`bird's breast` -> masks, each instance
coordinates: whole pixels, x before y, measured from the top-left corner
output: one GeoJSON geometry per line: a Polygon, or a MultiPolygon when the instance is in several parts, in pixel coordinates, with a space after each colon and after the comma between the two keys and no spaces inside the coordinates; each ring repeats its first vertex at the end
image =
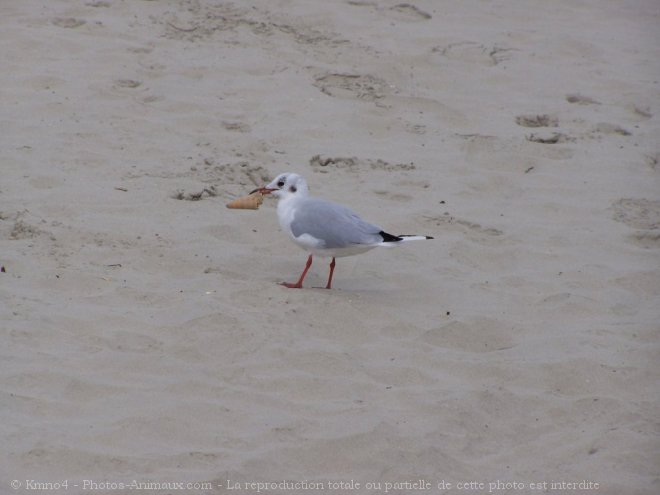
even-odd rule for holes
{"type": "Polygon", "coordinates": [[[293,222],[295,211],[294,206],[290,200],[280,200],[277,207],[277,213],[279,222],[282,229],[286,234],[294,238],[291,228],[291,223],[293,222]]]}

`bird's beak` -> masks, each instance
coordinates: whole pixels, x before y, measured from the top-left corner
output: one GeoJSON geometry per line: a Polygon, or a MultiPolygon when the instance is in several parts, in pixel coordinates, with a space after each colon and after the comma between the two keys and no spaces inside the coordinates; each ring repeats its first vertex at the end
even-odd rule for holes
{"type": "Polygon", "coordinates": [[[260,187],[262,188],[258,188],[250,192],[250,194],[253,194],[257,192],[261,193],[262,195],[266,195],[271,193],[271,192],[277,190],[275,189],[270,189],[266,187],[260,187]]]}

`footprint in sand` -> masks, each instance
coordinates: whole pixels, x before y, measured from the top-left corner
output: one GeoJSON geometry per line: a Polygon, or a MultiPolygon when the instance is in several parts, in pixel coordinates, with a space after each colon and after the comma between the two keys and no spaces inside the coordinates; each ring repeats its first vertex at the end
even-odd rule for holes
{"type": "Polygon", "coordinates": [[[449,44],[445,46],[435,47],[431,50],[432,57],[437,56],[451,60],[487,66],[495,66],[511,58],[510,53],[514,49],[505,48],[495,45],[489,46],[474,42],[468,41],[462,41],[449,44]]]}
{"type": "Polygon", "coordinates": [[[202,190],[194,192],[190,192],[186,193],[183,189],[179,189],[169,196],[173,199],[189,201],[199,201],[206,198],[210,197],[214,197],[218,195],[218,190],[212,185],[207,188],[203,188],[202,190]]]}
{"type": "Polygon", "coordinates": [[[513,348],[517,345],[517,336],[519,330],[509,327],[494,319],[488,318],[479,318],[473,321],[463,322],[455,320],[440,327],[429,330],[422,335],[421,340],[427,344],[438,347],[453,349],[464,352],[479,353],[502,351],[513,348]]]}
{"type": "Polygon", "coordinates": [[[407,194],[397,193],[385,190],[374,190],[373,192],[380,197],[391,201],[398,202],[407,202],[412,201],[413,197],[407,194]]]}
{"type": "Polygon", "coordinates": [[[629,108],[632,113],[636,116],[644,120],[647,120],[653,117],[653,113],[651,111],[651,107],[648,105],[630,105],[629,108]]]}
{"type": "Polygon", "coordinates": [[[484,227],[478,223],[463,219],[454,217],[448,214],[443,215],[429,216],[423,216],[424,221],[436,227],[441,227],[447,231],[459,233],[469,240],[481,244],[490,244],[494,243],[501,245],[504,232],[496,228],[488,227],[484,227]]]}
{"type": "Polygon", "coordinates": [[[635,244],[643,248],[660,248],[660,200],[653,200],[638,198],[623,198],[613,203],[612,208],[613,212],[613,219],[639,230],[629,235],[629,239],[635,244]]]}
{"type": "Polygon", "coordinates": [[[422,124],[416,124],[409,122],[405,122],[404,125],[406,132],[413,134],[419,135],[423,135],[427,133],[427,126],[422,124]]]}
{"type": "MultiPolygon", "coordinates": [[[[517,116],[515,120],[517,125],[529,128],[555,128],[559,126],[559,122],[558,117],[546,114],[530,114],[517,116]]],[[[561,132],[542,132],[540,133],[532,133],[526,136],[527,141],[544,144],[552,144],[563,143],[571,141],[575,141],[575,139],[561,132]]]]}
{"type": "Polygon", "coordinates": [[[546,114],[541,114],[537,115],[521,115],[517,116],[515,120],[517,125],[524,127],[536,128],[541,127],[558,127],[559,122],[557,117],[546,114]]]}
{"type": "Polygon", "coordinates": [[[600,105],[600,102],[590,97],[582,95],[578,93],[574,93],[566,95],[566,101],[573,104],[588,105],[600,105]]]}
{"type": "Polygon", "coordinates": [[[83,25],[87,22],[83,19],[71,18],[56,18],[51,21],[51,23],[59,27],[66,28],[76,28],[83,25]]]}
{"type": "MultiPolygon", "coordinates": [[[[250,165],[247,161],[215,165],[213,158],[205,158],[202,165],[193,166],[188,172],[160,178],[191,178],[209,185],[193,192],[187,192],[179,188],[169,196],[173,199],[191,201],[197,201],[212,197],[220,196],[230,188],[236,194],[245,192],[245,190],[257,186],[261,186],[271,180],[271,174],[264,168],[259,165],[250,165]]],[[[155,176],[150,174],[144,174],[148,176],[155,176]]]]}
{"type": "Polygon", "coordinates": [[[34,238],[44,236],[55,242],[56,238],[53,234],[27,222],[20,218],[23,213],[16,213],[13,224],[10,229],[6,233],[8,239],[13,240],[33,239],[34,238]]]}
{"type": "Polygon", "coordinates": [[[545,158],[553,160],[563,160],[571,158],[574,152],[570,148],[563,146],[554,146],[540,147],[535,143],[545,143],[552,144],[575,141],[572,137],[558,133],[541,132],[528,135],[526,141],[521,142],[519,138],[509,139],[504,139],[493,136],[476,134],[458,135],[466,141],[462,147],[470,159],[490,169],[501,169],[526,171],[531,166],[536,166],[538,158],[545,158]]]}
{"type": "Polygon", "coordinates": [[[649,154],[645,156],[645,161],[648,166],[653,170],[658,170],[658,165],[660,162],[660,152],[656,152],[658,153],[649,154]]]}
{"type": "Polygon", "coordinates": [[[116,88],[124,88],[133,89],[138,87],[142,85],[143,84],[139,81],[128,79],[118,79],[120,80],[115,80],[113,86],[116,88]]]}
{"type": "Polygon", "coordinates": [[[166,97],[152,95],[140,99],[141,102],[145,104],[158,103],[156,102],[164,101],[166,97]]]}
{"type": "Polygon", "coordinates": [[[626,129],[620,126],[615,124],[605,123],[598,123],[594,128],[594,134],[618,135],[623,136],[629,136],[633,134],[626,129]]]}
{"type": "Polygon", "coordinates": [[[431,14],[428,13],[409,3],[403,3],[391,7],[383,12],[389,17],[398,20],[413,22],[418,22],[428,20],[432,18],[431,14]]]}
{"type": "Polygon", "coordinates": [[[382,79],[371,75],[349,74],[342,74],[334,73],[315,78],[314,86],[321,90],[325,94],[334,97],[355,99],[367,101],[376,101],[386,96],[395,92],[394,87],[388,84],[382,79]]]}
{"type": "Polygon", "coordinates": [[[653,230],[660,229],[660,200],[623,198],[613,203],[612,207],[614,220],[622,222],[631,227],[639,229],[653,230]]]}
{"type": "Polygon", "coordinates": [[[638,231],[634,233],[629,236],[630,240],[636,245],[645,249],[660,248],[660,231],[655,230],[653,231],[638,231]]]}
{"type": "Polygon", "coordinates": [[[340,170],[357,171],[358,163],[358,159],[353,157],[335,157],[333,158],[329,157],[325,158],[320,155],[315,155],[310,159],[309,164],[315,172],[322,173],[328,173],[331,169],[340,170]]]}
{"type": "Polygon", "coordinates": [[[139,46],[135,47],[131,47],[127,48],[127,51],[131,53],[138,54],[149,54],[153,52],[153,47],[151,46],[139,46]]]}
{"type": "Polygon", "coordinates": [[[554,132],[550,133],[532,133],[526,136],[527,141],[544,144],[553,144],[570,142],[574,142],[576,139],[569,136],[569,135],[559,132],[554,132]]]}
{"type": "Polygon", "coordinates": [[[348,5],[359,7],[367,7],[374,8],[380,14],[395,20],[411,22],[419,22],[428,20],[432,18],[432,15],[420,9],[414,5],[407,3],[398,4],[388,8],[384,7],[380,7],[378,1],[364,0],[348,0],[348,5]]]}
{"type": "MultiPolygon", "coordinates": [[[[605,136],[631,136],[632,132],[622,126],[605,122],[600,122],[588,129],[573,136],[560,132],[540,132],[532,133],[526,136],[527,141],[544,144],[553,144],[571,142],[584,139],[600,139],[605,136]]],[[[554,128],[559,126],[559,121],[556,116],[545,114],[518,115],[515,121],[519,126],[531,128],[554,128]]],[[[570,103],[582,105],[599,105],[600,103],[594,99],[577,93],[566,95],[566,100],[570,103]]],[[[643,110],[638,115],[643,116],[645,111],[643,110]]],[[[580,119],[573,122],[583,122],[580,119]]],[[[640,111],[635,107],[638,112],[640,111]]]]}
{"type": "Polygon", "coordinates": [[[349,0],[347,1],[348,5],[360,7],[378,7],[378,3],[376,1],[368,0],[349,0]]]}
{"type": "Polygon", "coordinates": [[[242,133],[247,133],[251,131],[251,127],[247,124],[242,122],[231,122],[223,121],[222,124],[223,128],[229,131],[237,132],[242,133]]]}
{"type": "Polygon", "coordinates": [[[364,171],[369,169],[389,172],[414,170],[416,168],[414,163],[392,163],[379,159],[362,159],[354,157],[329,157],[325,158],[320,155],[315,155],[310,160],[310,165],[315,172],[322,173],[326,173],[333,169],[347,170],[354,172],[364,171]]]}
{"type": "Polygon", "coordinates": [[[216,165],[212,159],[206,158],[201,166],[197,166],[192,172],[191,176],[207,183],[232,184],[238,184],[244,187],[262,186],[271,180],[271,176],[270,172],[260,165],[251,165],[246,161],[216,165]]]}
{"type": "Polygon", "coordinates": [[[272,178],[272,174],[260,165],[252,165],[246,161],[231,163],[216,164],[213,158],[199,156],[200,162],[183,172],[177,171],[164,171],[159,169],[128,174],[122,178],[128,180],[145,178],[162,179],[172,179],[178,184],[184,179],[190,179],[209,185],[200,187],[198,191],[188,192],[178,189],[169,196],[175,199],[195,201],[208,197],[219,196],[230,190],[234,193],[245,193],[246,188],[253,188],[269,182],[272,178]]]}

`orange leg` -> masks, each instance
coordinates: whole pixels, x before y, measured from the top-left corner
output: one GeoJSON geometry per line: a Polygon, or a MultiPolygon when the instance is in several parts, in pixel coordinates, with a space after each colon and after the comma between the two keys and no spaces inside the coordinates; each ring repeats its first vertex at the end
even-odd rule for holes
{"type": "Polygon", "coordinates": [[[333,257],[331,262],[329,266],[330,266],[330,269],[328,281],[326,287],[326,289],[331,289],[331,284],[334,270],[335,266],[335,258],[333,257]]]}
{"type": "Polygon", "coordinates": [[[288,288],[302,288],[302,283],[308,271],[312,264],[312,255],[310,254],[306,263],[305,269],[303,271],[299,279],[296,283],[291,283],[283,282],[279,285],[282,285],[288,288]]]}

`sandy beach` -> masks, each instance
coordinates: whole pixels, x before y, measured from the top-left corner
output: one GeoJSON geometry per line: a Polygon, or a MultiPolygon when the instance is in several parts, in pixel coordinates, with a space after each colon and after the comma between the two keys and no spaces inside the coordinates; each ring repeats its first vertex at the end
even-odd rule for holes
{"type": "Polygon", "coordinates": [[[0,494],[67,488],[68,493],[135,493],[140,482],[151,493],[571,493],[647,495],[660,493],[660,8],[657,1],[381,1],[24,0],[2,2],[0,21],[0,175],[0,433],[0,494]],[[435,239],[337,260],[332,290],[324,290],[328,260],[316,259],[301,291],[277,285],[298,278],[307,256],[279,230],[273,197],[255,211],[226,209],[225,203],[271,181],[281,171],[303,174],[313,195],[343,203],[390,233],[431,235],[435,239]]]}

